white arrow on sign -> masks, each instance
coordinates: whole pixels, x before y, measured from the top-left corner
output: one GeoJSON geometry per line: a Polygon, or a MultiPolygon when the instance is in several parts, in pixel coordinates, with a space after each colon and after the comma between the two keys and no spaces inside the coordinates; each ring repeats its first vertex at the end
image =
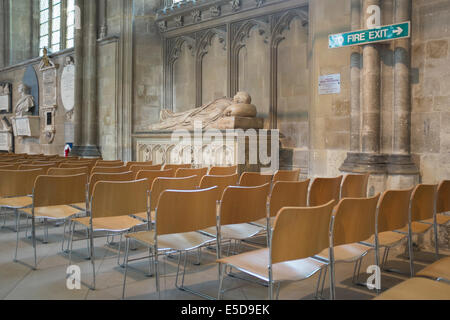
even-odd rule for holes
{"type": "Polygon", "coordinates": [[[404,30],[400,27],[396,27],[398,28],[392,32],[395,34],[400,35],[403,31],[404,30]]]}

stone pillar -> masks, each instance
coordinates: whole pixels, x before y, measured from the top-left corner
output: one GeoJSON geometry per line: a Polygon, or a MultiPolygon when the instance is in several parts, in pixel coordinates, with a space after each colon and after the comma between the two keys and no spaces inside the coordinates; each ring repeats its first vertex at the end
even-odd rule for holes
{"type": "Polygon", "coordinates": [[[76,91],[76,99],[81,99],[81,105],[77,106],[79,111],[81,111],[81,117],[74,118],[77,123],[75,131],[75,136],[81,143],[74,146],[72,153],[84,157],[99,157],[98,138],[97,103],[97,1],[78,1],[84,8],[80,7],[83,17],[82,30],[81,35],[77,35],[75,41],[82,41],[82,48],[76,48],[76,53],[82,51],[82,66],[78,66],[77,71],[82,73],[82,79],[79,78],[79,72],[76,76],[77,88],[82,88],[82,93],[76,91]]]}
{"type": "MultiPolygon", "coordinates": [[[[364,86],[363,87],[363,92],[361,140],[361,151],[367,153],[378,154],[380,150],[380,63],[379,44],[368,44],[363,46],[363,69],[362,74],[364,86]]],[[[380,5],[380,0],[364,0],[363,10],[364,14],[364,25],[369,16],[366,9],[371,5],[380,5]]]]}
{"type": "MultiPolygon", "coordinates": [[[[411,106],[410,73],[410,38],[395,40],[394,59],[394,102],[393,119],[394,121],[393,154],[406,155],[410,155],[410,140],[411,106]]],[[[411,17],[411,0],[395,0],[395,23],[410,21],[411,17]]]]}
{"type": "Polygon", "coordinates": [[[74,113],[74,148],[71,153],[76,153],[76,148],[82,144],[82,133],[81,129],[82,119],[83,89],[83,48],[84,14],[84,0],[76,0],[75,6],[80,9],[81,29],[75,29],[74,49],[75,53],[75,90],[74,113]]]}
{"type": "Polygon", "coordinates": [[[107,36],[107,1],[105,0],[100,0],[99,3],[99,34],[98,38],[101,39],[106,38],[107,36]]]}
{"type": "Polygon", "coordinates": [[[5,7],[4,0],[0,0],[0,68],[1,68],[5,67],[6,63],[5,55],[6,51],[6,12],[5,7]]]}
{"type": "MultiPolygon", "coordinates": [[[[359,46],[355,46],[351,49],[352,51],[350,61],[350,76],[351,86],[350,91],[351,117],[350,140],[350,152],[360,152],[360,83],[361,79],[360,75],[361,69],[361,50],[359,46]]],[[[360,0],[351,0],[351,30],[361,30],[361,4],[360,0]]]]}

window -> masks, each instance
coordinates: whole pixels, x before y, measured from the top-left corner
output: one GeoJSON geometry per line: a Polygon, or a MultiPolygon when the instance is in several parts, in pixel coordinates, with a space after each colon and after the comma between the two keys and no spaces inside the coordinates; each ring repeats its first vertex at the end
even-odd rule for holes
{"type": "Polygon", "coordinates": [[[42,55],[44,47],[48,48],[49,52],[56,52],[66,48],[70,48],[74,46],[75,20],[75,0],[40,0],[40,26],[39,43],[40,55],[42,55]]]}

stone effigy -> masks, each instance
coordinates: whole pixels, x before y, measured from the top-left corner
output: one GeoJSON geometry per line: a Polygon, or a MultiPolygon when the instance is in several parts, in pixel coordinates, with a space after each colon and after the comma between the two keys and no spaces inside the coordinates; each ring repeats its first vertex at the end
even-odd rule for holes
{"type": "Polygon", "coordinates": [[[168,131],[180,129],[193,130],[195,122],[202,122],[202,129],[220,129],[253,128],[257,129],[263,127],[263,119],[257,118],[257,109],[251,102],[251,98],[249,94],[245,92],[238,92],[233,99],[227,98],[220,98],[213,101],[198,108],[195,108],[184,112],[174,113],[168,110],[162,110],[160,114],[160,123],[149,126],[151,131],[168,131]]]}

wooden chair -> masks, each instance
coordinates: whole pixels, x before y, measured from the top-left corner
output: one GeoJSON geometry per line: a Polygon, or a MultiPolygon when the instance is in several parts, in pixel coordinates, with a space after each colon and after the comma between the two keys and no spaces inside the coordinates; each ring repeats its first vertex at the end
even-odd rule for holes
{"type": "Polygon", "coordinates": [[[407,234],[409,246],[409,251],[411,274],[412,278],[414,275],[414,267],[412,241],[412,234],[421,234],[427,232],[433,224],[434,228],[435,240],[435,248],[436,260],[439,260],[439,254],[437,238],[437,224],[422,223],[421,221],[432,219],[435,223],[436,219],[436,205],[437,185],[418,184],[414,189],[411,196],[410,211],[408,225],[396,231],[407,234]]]}
{"type": "Polygon", "coordinates": [[[149,212],[148,203],[147,180],[143,180],[119,182],[103,181],[99,181],[95,184],[92,196],[90,202],[90,217],[73,219],[74,224],[80,224],[89,230],[90,256],[93,272],[93,282],[92,289],[95,289],[95,262],[94,245],[93,241],[95,232],[104,231],[115,234],[120,234],[127,233],[134,228],[142,224],[142,222],[130,216],[139,212],[149,212]]]}
{"type": "MultiPolygon", "coordinates": [[[[7,170],[0,168],[0,209],[5,208],[14,210],[16,221],[16,226],[17,238],[18,236],[18,230],[20,222],[20,209],[26,208],[32,205],[32,194],[35,181],[37,177],[44,174],[44,169],[22,170],[7,170]]],[[[17,257],[17,249],[15,255],[17,257]]]]}
{"type": "Polygon", "coordinates": [[[184,277],[186,269],[186,260],[187,252],[205,245],[215,240],[196,231],[216,225],[216,201],[219,192],[218,188],[214,187],[208,189],[187,191],[185,190],[167,190],[163,192],[159,198],[156,210],[156,222],[154,231],[141,232],[127,235],[125,272],[123,290],[123,298],[125,294],[126,274],[128,262],[128,256],[129,240],[132,239],[150,248],[155,258],[154,265],[157,292],[160,295],[158,260],[158,253],[161,251],[174,251],[180,253],[179,257],[176,280],[175,284],[178,289],[196,294],[208,298],[208,296],[194,291],[184,286],[184,277]],[[181,261],[181,257],[184,252],[184,257],[183,280],[180,286],[178,282],[181,261]]]}
{"type": "MultiPolygon", "coordinates": [[[[409,189],[403,190],[387,190],[381,195],[378,206],[376,220],[377,222],[378,248],[384,248],[384,252],[381,261],[381,268],[387,271],[392,271],[392,269],[386,269],[385,267],[388,257],[390,249],[402,243],[407,238],[406,235],[395,231],[409,225],[409,208],[411,195],[413,188],[409,189]]],[[[375,238],[373,235],[371,238],[362,242],[371,246],[375,246],[375,238]]]]}
{"type": "Polygon", "coordinates": [[[205,175],[201,180],[199,188],[201,189],[205,189],[210,188],[215,186],[217,187],[219,191],[217,201],[219,201],[222,197],[224,190],[229,186],[236,186],[238,181],[239,176],[236,172],[235,174],[229,175],[205,175]]]}
{"type": "Polygon", "coordinates": [[[47,174],[50,175],[56,176],[73,175],[82,174],[86,174],[87,178],[89,175],[89,168],[87,167],[80,167],[78,168],[51,168],[49,169],[47,174]]]}
{"type": "Polygon", "coordinates": [[[17,170],[19,166],[20,165],[14,164],[7,165],[3,164],[0,164],[0,170],[17,170]]]}
{"type": "Polygon", "coordinates": [[[367,190],[368,180],[371,174],[367,173],[365,174],[349,174],[345,176],[342,182],[341,191],[341,198],[365,198],[367,195],[367,190]]]}
{"type": "Polygon", "coordinates": [[[135,165],[140,166],[138,165],[149,166],[153,165],[153,162],[151,161],[141,162],[137,161],[130,161],[126,163],[127,168],[130,169],[131,169],[131,166],[135,165]]]}
{"type": "Polygon", "coordinates": [[[176,172],[178,169],[183,168],[190,168],[193,166],[190,164],[165,164],[163,168],[164,170],[168,170],[172,169],[176,172]]]}
{"type": "Polygon", "coordinates": [[[258,221],[256,224],[268,230],[273,227],[273,223],[276,216],[280,209],[284,207],[307,207],[307,201],[308,189],[310,181],[309,179],[302,181],[278,181],[274,183],[268,200],[269,206],[269,219],[265,218],[258,221]]]}
{"type": "Polygon", "coordinates": [[[282,181],[299,181],[300,169],[296,169],[294,170],[279,170],[274,174],[273,178],[273,182],[282,181]]]}
{"type": "MultiPolygon", "coordinates": [[[[251,187],[231,186],[227,187],[223,193],[220,206],[221,235],[218,239],[230,242],[229,251],[233,240],[234,246],[238,248],[243,239],[247,239],[255,236],[264,231],[264,228],[254,224],[251,224],[263,219],[267,219],[268,212],[267,205],[267,200],[270,190],[270,183],[261,186],[251,187]]],[[[216,237],[217,228],[210,228],[202,230],[204,234],[216,237]]]]}
{"type": "Polygon", "coordinates": [[[44,174],[48,174],[47,173],[50,168],[55,168],[58,166],[55,162],[54,164],[37,165],[29,164],[23,164],[19,166],[18,170],[25,170],[40,169],[44,169],[44,174]]]}
{"type": "MultiPolygon", "coordinates": [[[[345,198],[340,201],[334,210],[332,221],[333,225],[333,231],[332,238],[333,248],[331,252],[335,263],[342,262],[351,263],[356,262],[352,279],[353,283],[357,282],[363,257],[371,250],[375,247],[375,265],[379,267],[378,242],[376,227],[376,218],[377,206],[380,194],[378,194],[371,198],[345,198]],[[374,246],[369,246],[359,243],[367,240],[373,236],[376,238],[374,246]]],[[[316,256],[330,264],[330,250],[326,249],[316,256]]],[[[335,279],[334,274],[331,278],[335,279]]]]}
{"type": "MultiPolygon", "coordinates": [[[[86,195],[86,188],[87,174],[80,174],[69,176],[55,176],[41,175],[36,180],[33,191],[33,203],[31,208],[21,210],[32,218],[32,238],[34,253],[34,270],[37,266],[36,243],[36,219],[43,219],[47,227],[47,220],[63,220],[65,224],[68,220],[79,212],[79,210],[69,205],[80,202],[84,200],[86,195]]],[[[46,227],[44,238],[45,243],[48,237],[48,230],[46,227]]]]}
{"type": "MultiPolygon", "coordinates": [[[[160,171],[161,169],[161,165],[132,165],[129,170],[133,172],[136,175],[138,172],[143,170],[148,171],[160,171]]],[[[173,171],[174,173],[176,172],[174,171],[173,171]]]]}
{"type": "MultiPolygon", "coordinates": [[[[327,263],[311,258],[326,248],[332,249],[329,238],[331,216],[334,202],[330,201],[327,205],[316,207],[305,207],[301,208],[287,207],[280,210],[276,218],[269,247],[236,255],[218,259],[219,267],[219,300],[223,295],[223,279],[226,266],[230,266],[268,283],[268,293],[269,299],[274,299],[274,285],[286,281],[300,281],[308,278],[323,269],[327,263]]],[[[221,235],[223,221],[221,216],[218,228],[221,235]]],[[[330,286],[331,297],[334,298],[333,293],[334,288],[330,286]]],[[[279,290],[276,296],[278,298],[279,290]]]]}
{"type": "MultiPolygon", "coordinates": [[[[164,191],[169,189],[174,190],[194,190],[198,187],[197,180],[197,176],[178,178],[164,177],[164,173],[162,173],[160,177],[155,178],[150,189],[150,216],[144,213],[138,213],[134,215],[136,217],[145,221],[150,222],[148,221],[155,222],[155,210],[160,196],[164,191]]],[[[151,176],[151,174],[148,174],[142,171],[142,177],[145,177],[147,175],[151,176]]],[[[160,172],[165,172],[168,174],[172,170],[165,170],[160,172]]]]}
{"type": "Polygon", "coordinates": [[[450,285],[446,283],[431,280],[422,278],[411,278],[387,290],[373,299],[378,300],[449,300],[450,294],[450,285]]]}
{"type": "Polygon", "coordinates": [[[112,167],[104,167],[94,166],[91,171],[91,175],[95,173],[123,173],[128,171],[127,167],[126,166],[112,167]]]}
{"type": "Polygon", "coordinates": [[[227,166],[223,167],[219,166],[215,166],[211,167],[208,173],[208,175],[214,176],[225,175],[232,175],[237,173],[237,165],[233,165],[235,166],[227,166]]]}
{"type": "Polygon", "coordinates": [[[241,176],[239,182],[239,186],[245,187],[249,187],[260,186],[271,182],[272,180],[272,175],[267,174],[263,174],[256,172],[243,172],[241,176]]]}
{"type": "Polygon", "coordinates": [[[434,264],[429,265],[417,273],[418,278],[419,277],[423,277],[430,278],[434,280],[446,282],[450,284],[450,257],[445,257],[436,262],[432,263],[434,264]]]}
{"type": "Polygon", "coordinates": [[[95,166],[100,167],[115,167],[124,166],[124,162],[120,160],[109,161],[107,160],[98,160],[95,166]]]}
{"type": "Polygon", "coordinates": [[[202,178],[207,174],[208,168],[204,167],[206,168],[181,168],[177,169],[175,173],[175,177],[179,177],[177,178],[184,177],[197,176],[197,185],[199,185],[202,178]]]}
{"type": "Polygon", "coordinates": [[[153,182],[158,178],[171,178],[174,176],[174,172],[171,168],[170,170],[141,170],[136,173],[135,178],[137,180],[143,179],[147,179],[148,185],[148,190],[152,189],[153,182]]]}
{"type": "Polygon", "coordinates": [[[342,176],[334,178],[315,178],[312,183],[310,189],[309,193],[308,206],[318,206],[327,203],[331,200],[335,200],[335,204],[337,204],[339,200],[340,196],[340,187],[342,179],[342,176]]]}
{"type": "Polygon", "coordinates": [[[93,167],[95,166],[95,162],[89,161],[88,162],[84,161],[66,161],[68,162],[63,162],[59,164],[59,168],[76,168],[87,167],[89,168],[89,172],[91,172],[93,167]]]}

